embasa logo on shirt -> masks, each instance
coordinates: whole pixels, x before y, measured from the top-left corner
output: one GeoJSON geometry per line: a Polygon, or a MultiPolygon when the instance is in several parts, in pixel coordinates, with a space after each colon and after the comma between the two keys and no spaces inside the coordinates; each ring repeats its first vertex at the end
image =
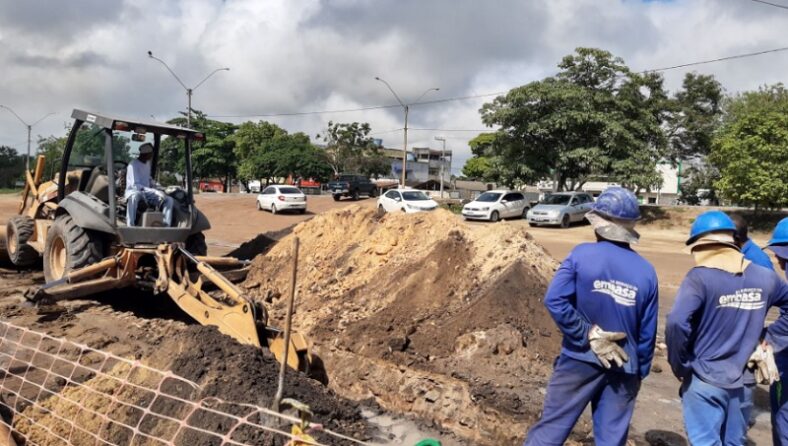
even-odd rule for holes
{"type": "Polygon", "coordinates": [[[609,281],[603,280],[595,280],[593,284],[594,288],[592,292],[604,293],[612,297],[617,304],[628,306],[634,306],[636,303],[637,287],[629,284],[614,280],[609,281]]]}
{"type": "Polygon", "coordinates": [[[758,288],[748,288],[746,289],[741,289],[732,294],[724,295],[719,297],[719,304],[718,308],[724,307],[731,308],[736,308],[746,310],[756,310],[764,307],[765,303],[762,299],[762,289],[758,288]]]}

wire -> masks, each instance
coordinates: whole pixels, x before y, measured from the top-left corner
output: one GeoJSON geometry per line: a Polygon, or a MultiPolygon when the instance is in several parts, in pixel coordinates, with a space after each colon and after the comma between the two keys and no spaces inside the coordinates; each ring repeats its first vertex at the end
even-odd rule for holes
{"type": "Polygon", "coordinates": [[[737,55],[729,56],[703,61],[682,64],[678,65],[659,68],[646,70],[640,72],[641,74],[650,72],[665,71],[681,68],[706,64],[730,60],[738,59],[779,52],[788,51],[788,46],[779,48],[756,52],[737,55]]]}
{"type": "Polygon", "coordinates": [[[494,132],[497,130],[488,128],[486,129],[452,129],[430,128],[409,128],[409,131],[431,131],[454,132],[494,132]]]}
{"type": "Polygon", "coordinates": [[[788,9],[788,6],[784,5],[778,4],[773,3],[762,0],[751,0],[751,1],[768,5],[783,9],[788,9]]]}

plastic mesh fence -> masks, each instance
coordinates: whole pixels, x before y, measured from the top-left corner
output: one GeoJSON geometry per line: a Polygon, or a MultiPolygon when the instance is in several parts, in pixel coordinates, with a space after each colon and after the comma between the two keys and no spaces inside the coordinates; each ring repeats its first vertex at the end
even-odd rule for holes
{"type": "MultiPolygon", "coordinates": [[[[136,445],[262,445],[279,444],[304,445],[321,443],[291,434],[289,425],[298,424],[299,420],[258,406],[228,402],[216,398],[200,399],[201,389],[197,384],[168,372],[163,371],[80,344],[0,321],[0,445],[12,435],[26,445],[136,445]]],[[[360,441],[326,430],[322,431],[347,444],[365,444],[360,441]]]]}

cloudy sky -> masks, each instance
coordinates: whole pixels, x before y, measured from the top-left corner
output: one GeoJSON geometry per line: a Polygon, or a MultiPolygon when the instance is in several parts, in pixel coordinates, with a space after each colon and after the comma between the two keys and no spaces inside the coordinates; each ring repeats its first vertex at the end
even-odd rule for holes
{"type": "MultiPolygon", "coordinates": [[[[216,68],[229,66],[230,72],[219,72],[194,92],[194,107],[220,119],[237,122],[264,119],[314,136],[331,121],[367,121],[387,146],[401,147],[403,118],[400,108],[375,109],[349,113],[327,113],[263,117],[259,115],[362,108],[396,103],[390,92],[374,76],[385,78],[405,102],[413,101],[429,87],[440,87],[423,100],[482,95],[502,91],[554,74],[558,60],[578,46],[602,47],[624,58],[632,69],[642,70],[788,46],[788,10],[748,0],[685,0],[663,1],[613,0],[323,0],[68,0],[0,0],[0,104],[10,106],[29,123],[52,111],[56,114],[34,126],[33,135],[62,135],[72,108],[167,120],[186,107],[186,94],[163,66],[147,57],[148,49],[167,62],[189,87],[216,68]]],[[[415,106],[411,109],[409,146],[438,146],[434,136],[446,135],[448,148],[455,150],[455,174],[470,154],[466,141],[477,134],[466,130],[483,129],[477,110],[488,97],[415,106]]],[[[788,51],[691,68],[699,72],[715,74],[729,93],[785,80],[788,75],[788,51]]],[[[0,143],[24,149],[27,131],[12,114],[0,109],[0,143]]],[[[685,70],[665,72],[668,88],[676,89],[685,70]]],[[[788,0],[770,0],[787,5],[788,0]]]]}

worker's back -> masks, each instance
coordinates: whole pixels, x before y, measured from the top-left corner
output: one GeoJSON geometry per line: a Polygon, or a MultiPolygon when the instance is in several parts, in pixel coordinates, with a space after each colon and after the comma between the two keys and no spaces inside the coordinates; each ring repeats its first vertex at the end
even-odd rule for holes
{"type": "MultiPolygon", "coordinates": [[[[607,241],[577,245],[562,264],[548,290],[545,302],[554,318],[567,309],[559,308],[559,298],[569,296],[573,307],[584,319],[608,332],[624,332],[627,340],[621,342],[630,359],[621,368],[624,372],[644,376],[648,374],[653,353],[653,336],[644,344],[640,343],[642,330],[656,331],[658,283],[655,270],[649,262],[626,245],[607,241]]],[[[563,345],[563,352],[569,356],[586,362],[597,363],[596,355],[588,348],[587,342],[575,343],[565,335],[563,345]]]]}
{"type": "Polygon", "coordinates": [[[757,345],[763,330],[766,313],[779,297],[788,295],[788,289],[773,271],[751,262],[741,274],[734,274],[721,269],[699,266],[690,270],[680,287],[673,310],[668,316],[666,331],[669,359],[677,376],[685,376],[691,372],[707,382],[723,388],[735,388],[741,385],[743,371],[748,359],[757,345]]]}

